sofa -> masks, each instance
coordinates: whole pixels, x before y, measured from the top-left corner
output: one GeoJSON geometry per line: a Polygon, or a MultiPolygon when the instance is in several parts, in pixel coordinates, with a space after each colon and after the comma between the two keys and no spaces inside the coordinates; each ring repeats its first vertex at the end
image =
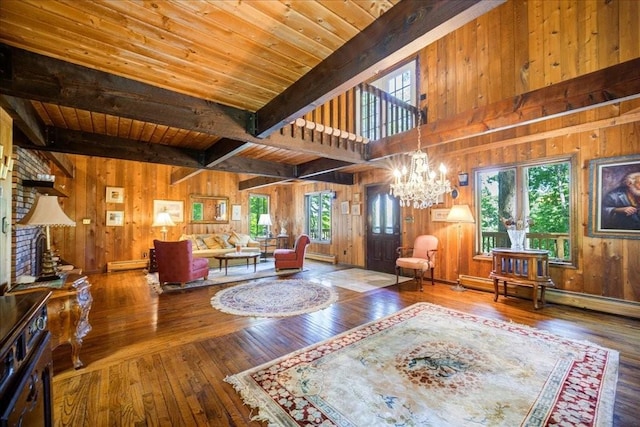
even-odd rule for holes
{"type": "MultiPolygon", "coordinates": [[[[214,256],[236,251],[236,245],[240,245],[242,252],[249,252],[260,253],[260,243],[254,240],[247,234],[232,232],[218,232],[220,233],[196,234],[185,234],[180,237],[180,240],[191,240],[193,256],[201,258],[208,258],[209,268],[218,268],[219,262],[214,256]]],[[[234,265],[245,264],[247,260],[241,259],[230,259],[227,265],[234,265]]]]}

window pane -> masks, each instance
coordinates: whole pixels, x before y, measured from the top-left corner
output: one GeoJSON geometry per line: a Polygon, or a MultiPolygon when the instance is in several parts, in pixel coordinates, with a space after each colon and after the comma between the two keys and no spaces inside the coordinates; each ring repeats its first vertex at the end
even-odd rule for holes
{"type": "Polygon", "coordinates": [[[305,195],[306,211],[306,232],[312,241],[317,242],[330,242],[331,236],[331,206],[333,196],[331,192],[324,192],[305,195]]]}
{"type": "Polygon", "coordinates": [[[269,195],[256,195],[254,194],[249,196],[249,234],[254,237],[260,235],[264,235],[266,232],[266,226],[259,226],[258,223],[260,215],[269,213],[269,195]]]}
{"type": "Polygon", "coordinates": [[[570,175],[570,166],[568,162],[554,164],[525,167],[527,190],[524,195],[529,199],[525,201],[532,224],[527,237],[529,248],[550,250],[549,257],[566,260],[570,258],[570,207],[569,203],[570,175]]]}
{"type": "Polygon", "coordinates": [[[378,194],[375,199],[371,204],[372,228],[372,234],[380,234],[382,229],[381,219],[381,198],[378,194]]]}

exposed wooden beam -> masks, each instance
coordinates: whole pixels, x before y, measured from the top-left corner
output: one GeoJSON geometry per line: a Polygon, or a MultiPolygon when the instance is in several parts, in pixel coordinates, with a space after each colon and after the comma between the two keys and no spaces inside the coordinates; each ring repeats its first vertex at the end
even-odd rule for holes
{"type": "Polygon", "coordinates": [[[143,121],[175,127],[244,142],[251,142],[328,158],[343,159],[356,163],[365,161],[359,152],[342,150],[338,148],[310,142],[277,132],[267,139],[258,139],[246,131],[247,124],[253,120],[253,113],[149,85],[132,80],[5,45],[0,44],[0,48],[4,53],[0,58],[0,69],[10,68],[10,73],[0,73],[0,93],[21,98],[28,99],[143,121]]]}
{"type": "Polygon", "coordinates": [[[99,134],[71,130],[51,127],[46,130],[47,145],[43,147],[32,145],[22,147],[47,152],[53,152],[136,161],[194,168],[203,167],[204,153],[195,150],[181,149],[160,144],[142,143],[128,139],[99,134]]]}
{"type": "MultiPolygon", "coordinates": [[[[12,118],[15,125],[29,142],[38,146],[43,146],[46,144],[45,139],[45,126],[41,122],[37,113],[29,101],[22,99],[4,95],[0,95],[0,104],[8,113],[12,118]]],[[[72,161],[66,155],[58,153],[49,152],[45,154],[50,160],[54,162],[60,171],[67,176],[73,178],[75,175],[75,167],[72,161]]]]}
{"type": "Polygon", "coordinates": [[[343,185],[353,185],[355,182],[353,174],[334,171],[327,173],[316,175],[310,178],[306,178],[307,180],[318,181],[336,184],[343,185]]]}
{"type": "Polygon", "coordinates": [[[301,164],[296,166],[297,176],[301,178],[310,177],[317,175],[339,170],[346,167],[354,165],[352,163],[330,159],[321,158],[301,164]]]}
{"type": "MultiPolygon", "coordinates": [[[[566,81],[542,88],[489,105],[461,113],[453,117],[426,124],[421,127],[421,140],[423,146],[435,146],[463,139],[467,139],[510,129],[579,112],[633,99],[640,98],[640,57],[636,59],[566,81]]],[[[409,151],[415,149],[418,131],[414,129],[409,131],[368,143],[369,159],[377,159],[409,151]]]]}
{"type": "Polygon", "coordinates": [[[205,166],[210,167],[229,159],[245,150],[251,144],[241,141],[223,138],[210,147],[205,152],[205,166]]]}
{"type": "Polygon", "coordinates": [[[170,178],[170,185],[175,185],[188,179],[201,173],[204,169],[197,169],[182,167],[177,167],[172,170],[170,178]]]}
{"type": "Polygon", "coordinates": [[[505,2],[506,0],[487,1],[479,0],[403,0],[398,3],[267,104],[257,112],[257,136],[266,137],[287,124],[338,95],[375,76],[376,72],[394,65],[447,34],[505,2]]]}
{"type": "Polygon", "coordinates": [[[270,177],[257,177],[239,182],[238,187],[239,191],[248,190],[254,189],[271,185],[284,182],[286,180],[270,177]]]}
{"type": "Polygon", "coordinates": [[[237,173],[244,173],[255,174],[270,177],[290,179],[295,178],[295,170],[294,166],[273,162],[264,161],[245,157],[238,157],[230,158],[213,166],[212,169],[228,172],[237,173]]]}

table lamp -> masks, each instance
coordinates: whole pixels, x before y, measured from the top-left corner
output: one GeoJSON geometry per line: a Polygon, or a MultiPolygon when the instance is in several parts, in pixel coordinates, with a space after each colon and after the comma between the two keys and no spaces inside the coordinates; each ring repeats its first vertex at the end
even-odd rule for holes
{"type": "Polygon", "coordinates": [[[174,226],[176,225],[171,218],[170,214],[165,211],[158,213],[152,225],[154,227],[162,227],[160,231],[161,231],[162,235],[162,240],[165,241],[167,240],[167,233],[168,231],[167,226],[174,226]]]}
{"type": "Polygon", "coordinates": [[[266,236],[271,237],[270,228],[272,224],[271,218],[269,214],[260,214],[258,225],[262,226],[266,226],[266,236]]]}
{"type": "Polygon", "coordinates": [[[460,285],[460,252],[461,230],[461,223],[473,223],[475,222],[469,206],[465,204],[466,205],[453,205],[446,219],[447,222],[457,223],[458,227],[457,246],[457,282],[456,286],[451,287],[452,290],[457,291],[465,291],[466,289],[460,285]]]}
{"type": "Polygon", "coordinates": [[[58,202],[57,196],[40,195],[36,200],[30,211],[20,220],[16,223],[20,225],[44,226],[46,231],[46,250],[43,255],[41,276],[36,280],[43,281],[55,280],[59,278],[56,267],[58,260],[51,248],[50,231],[50,227],[69,226],[74,226],[77,224],[69,218],[61,208],[58,202]]]}

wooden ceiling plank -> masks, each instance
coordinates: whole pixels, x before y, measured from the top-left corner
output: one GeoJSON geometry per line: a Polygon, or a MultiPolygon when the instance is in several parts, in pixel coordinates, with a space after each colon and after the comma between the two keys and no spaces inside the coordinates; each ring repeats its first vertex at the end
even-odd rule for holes
{"type": "Polygon", "coordinates": [[[501,0],[491,2],[476,0],[459,1],[455,0],[403,0],[393,7],[356,36],[337,50],[258,111],[257,129],[256,136],[265,137],[332,98],[373,77],[377,71],[395,64],[443,36],[503,3],[501,0]]]}
{"type": "MultiPolygon", "coordinates": [[[[546,87],[488,105],[464,112],[450,118],[421,126],[422,142],[423,146],[434,146],[462,139],[466,139],[555,118],[606,105],[640,97],[640,57],[632,60],[546,87]]],[[[416,129],[368,143],[370,160],[406,152],[412,141],[417,141],[416,129]]]]}
{"type": "Polygon", "coordinates": [[[311,143],[275,132],[269,139],[259,139],[248,134],[244,127],[250,116],[248,112],[131,80],[18,49],[6,46],[2,47],[11,51],[11,63],[15,75],[0,77],[0,93],[88,110],[96,118],[94,132],[104,133],[106,125],[105,113],[150,122],[160,125],[176,127],[247,142],[273,146],[285,149],[358,163],[364,161],[360,152],[339,150],[329,146],[311,143]]]}
{"type": "MultiPolygon", "coordinates": [[[[22,99],[4,95],[0,95],[0,104],[12,118],[16,127],[21,131],[28,142],[37,146],[42,146],[46,145],[46,129],[40,120],[37,112],[33,105],[28,101],[22,99]]],[[[47,157],[55,163],[66,176],[71,177],[75,177],[75,167],[69,158],[65,154],[47,153],[47,157]]]]}

